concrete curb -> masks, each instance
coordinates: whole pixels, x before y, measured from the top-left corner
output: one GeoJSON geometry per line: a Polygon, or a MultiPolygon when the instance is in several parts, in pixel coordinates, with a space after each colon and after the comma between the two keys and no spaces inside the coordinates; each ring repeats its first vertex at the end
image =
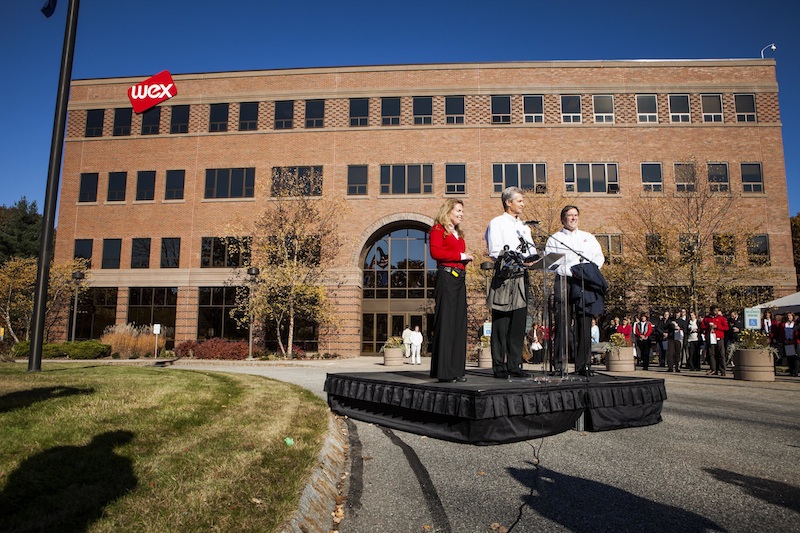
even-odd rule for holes
{"type": "Polygon", "coordinates": [[[328,419],[328,431],[318,457],[318,465],[311,474],[302,493],[297,509],[293,517],[280,530],[287,533],[328,533],[336,529],[334,522],[334,516],[340,494],[340,483],[347,470],[347,431],[343,421],[329,412],[328,419]]]}

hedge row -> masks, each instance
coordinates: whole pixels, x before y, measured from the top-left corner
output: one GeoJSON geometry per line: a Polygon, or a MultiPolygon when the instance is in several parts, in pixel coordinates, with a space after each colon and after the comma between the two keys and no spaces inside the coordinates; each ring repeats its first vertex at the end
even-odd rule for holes
{"type": "MultiPolygon", "coordinates": [[[[108,357],[111,355],[111,345],[103,344],[96,340],[87,340],[81,341],[57,343],[44,343],[42,347],[42,358],[96,359],[108,357]]],[[[30,341],[21,341],[12,347],[11,352],[13,356],[18,358],[27,357],[30,351],[30,341]]]]}

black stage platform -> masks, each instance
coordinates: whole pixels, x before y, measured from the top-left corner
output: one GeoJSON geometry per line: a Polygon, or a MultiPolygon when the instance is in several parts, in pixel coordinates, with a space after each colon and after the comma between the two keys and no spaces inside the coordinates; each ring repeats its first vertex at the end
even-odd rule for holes
{"type": "Polygon", "coordinates": [[[584,413],[584,429],[590,432],[650,425],[660,422],[663,402],[667,397],[663,380],[622,376],[598,373],[590,378],[567,376],[566,380],[534,372],[532,378],[504,380],[494,378],[490,369],[467,369],[465,383],[440,383],[429,377],[427,371],[395,371],[327,374],[325,385],[330,409],[338,414],[392,428],[445,440],[480,445],[490,445],[520,441],[557,434],[573,428],[580,416],[584,413]]]}

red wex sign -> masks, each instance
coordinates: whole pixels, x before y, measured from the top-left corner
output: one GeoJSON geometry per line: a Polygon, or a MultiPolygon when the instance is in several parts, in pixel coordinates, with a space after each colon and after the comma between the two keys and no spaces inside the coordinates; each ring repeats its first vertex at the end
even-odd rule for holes
{"type": "Polygon", "coordinates": [[[169,72],[165,70],[128,89],[128,95],[134,111],[138,114],[143,112],[176,95],[177,95],[177,88],[174,83],[169,72]]]}

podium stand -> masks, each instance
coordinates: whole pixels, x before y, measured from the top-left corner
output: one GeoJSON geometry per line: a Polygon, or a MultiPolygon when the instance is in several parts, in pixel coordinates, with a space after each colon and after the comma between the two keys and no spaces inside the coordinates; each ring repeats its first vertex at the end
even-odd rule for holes
{"type": "MultiPolygon", "coordinates": [[[[564,253],[548,253],[537,260],[527,269],[531,271],[542,271],[542,293],[543,297],[542,314],[542,318],[543,326],[546,326],[549,332],[548,337],[543,345],[544,347],[544,355],[542,363],[542,367],[543,373],[553,369],[552,361],[553,361],[554,331],[549,327],[550,309],[548,302],[547,279],[549,274],[553,274],[557,267],[557,263],[564,257],[564,253]],[[545,368],[549,362],[550,368],[545,368]]],[[[564,375],[565,367],[562,363],[562,378],[564,375]]],[[[565,357],[562,361],[567,361],[565,357]]]]}

